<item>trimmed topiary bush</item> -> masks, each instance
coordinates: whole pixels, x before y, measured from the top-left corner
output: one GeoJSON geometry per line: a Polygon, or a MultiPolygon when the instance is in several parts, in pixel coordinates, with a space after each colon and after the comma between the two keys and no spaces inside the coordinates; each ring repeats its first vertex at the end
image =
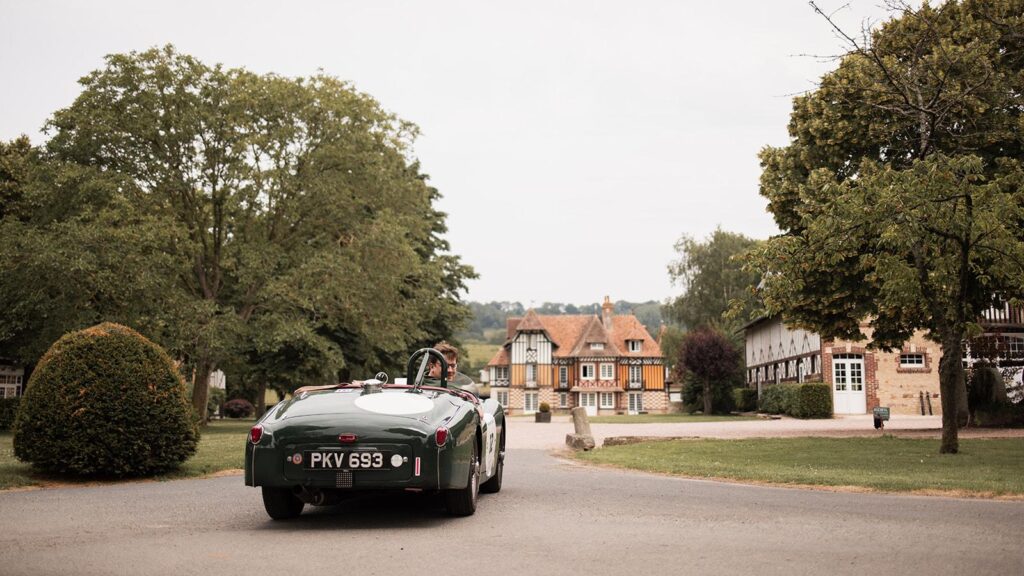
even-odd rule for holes
{"type": "Polygon", "coordinates": [[[760,407],[761,410],[770,414],[782,414],[787,413],[789,407],[793,405],[793,400],[791,399],[795,394],[795,389],[796,385],[788,383],[782,383],[778,384],[769,384],[763,388],[760,407]]]}
{"type": "Polygon", "coordinates": [[[13,426],[18,406],[19,406],[20,398],[16,397],[14,398],[8,398],[0,399],[0,431],[10,430],[13,426]]]}
{"type": "Polygon", "coordinates": [[[198,437],[198,431],[180,374],[169,357],[161,348],[130,328],[112,323],[106,323],[83,330],[67,334],[54,343],[40,361],[27,385],[14,426],[14,450],[17,457],[44,471],[85,476],[142,476],[174,469],[195,453],[198,437]]]}
{"type": "Polygon", "coordinates": [[[832,402],[830,384],[816,382],[808,383],[783,383],[769,385],[762,391],[761,410],[771,414],[785,414],[798,418],[830,418],[832,414],[832,402]]]}
{"type": "Polygon", "coordinates": [[[222,411],[225,416],[231,418],[247,418],[252,416],[255,412],[255,408],[252,403],[244,399],[238,398],[225,402],[222,406],[222,411]]]}
{"type": "Polygon", "coordinates": [[[823,383],[804,383],[798,385],[794,397],[795,403],[788,413],[794,417],[807,419],[818,418],[832,418],[832,398],[830,385],[823,383]]]}

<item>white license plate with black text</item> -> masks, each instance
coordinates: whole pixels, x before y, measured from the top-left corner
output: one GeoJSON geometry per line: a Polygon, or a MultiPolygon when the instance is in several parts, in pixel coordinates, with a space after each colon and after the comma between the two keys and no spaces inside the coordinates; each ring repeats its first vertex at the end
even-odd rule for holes
{"type": "Polygon", "coordinates": [[[391,468],[391,459],[390,454],[377,451],[355,451],[351,452],[333,451],[305,451],[303,460],[306,469],[319,470],[352,469],[365,469],[382,470],[391,468]]]}

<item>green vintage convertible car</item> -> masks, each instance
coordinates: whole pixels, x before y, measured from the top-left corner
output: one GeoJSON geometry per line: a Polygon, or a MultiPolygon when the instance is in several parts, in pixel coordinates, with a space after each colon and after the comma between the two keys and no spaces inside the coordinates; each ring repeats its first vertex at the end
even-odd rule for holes
{"type": "Polygon", "coordinates": [[[428,357],[437,358],[447,374],[447,362],[440,352],[427,347],[414,353],[409,360],[404,383],[387,384],[387,374],[379,373],[375,379],[305,392],[274,407],[251,429],[245,455],[245,485],[261,487],[265,509],[272,519],[298,517],[306,504],[325,505],[336,503],[347,495],[369,491],[440,491],[449,514],[465,516],[475,513],[479,492],[494,493],[501,489],[505,449],[505,414],[496,400],[480,400],[474,393],[450,387],[443,377],[437,385],[425,385],[428,357]]]}

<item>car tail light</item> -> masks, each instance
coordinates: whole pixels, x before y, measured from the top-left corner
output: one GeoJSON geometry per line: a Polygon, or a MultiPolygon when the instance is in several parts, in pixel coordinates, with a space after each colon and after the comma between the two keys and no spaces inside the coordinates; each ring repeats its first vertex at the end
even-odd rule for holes
{"type": "Polygon", "coordinates": [[[439,427],[435,433],[435,441],[437,446],[440,447],[445,445],[449,434],[449,430],[445,427],[439,427]]]}
{"type": "Polygon", "coordinates": [[[263,432],[263,428],[261,425],[257,425],[250,429],[250,441],[254,444],[258,444],[262,438],[263,432]]]}
{"type": "Polygon", "coordinates": [[[352,433],[341,433],[338,438],[340,443],[353,443],[357,441],[357,435],[352,433]]]}

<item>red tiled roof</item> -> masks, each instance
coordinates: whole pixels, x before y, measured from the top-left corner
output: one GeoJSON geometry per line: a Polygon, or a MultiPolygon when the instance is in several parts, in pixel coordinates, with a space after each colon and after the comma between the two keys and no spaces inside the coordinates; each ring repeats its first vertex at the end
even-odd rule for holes
{"type": "Polygon", "coordinates": [[[624,355],[642,356],[647,357],[656,356],[661,357],[662,353],[659,345],[651,336],[644,326],[632,315],[620,315],[612,317],[614,343],[622,350],[624,355]],[[641,351],[630,353],[626,340],[639,340],[643,341],[641,351]]]}
{"type": "MultiPolygon", "coordinates": [[[[605,330],[600,317],[596,315],[538,315],[532,309],[523,317],[514,317],[507,320],[507,338],[510,342],[519,330],[532,330],[545,332],[554,345],[553,356],[562,358],[583,356],[590,357],[611,356],[662,357],[660,347],[641,323],[632,315],[617,315],[612,317],[612,331],[605,330]],[[627,340],[642,340],[641,352],[628,352],[627,340]],[[590,350],[589,345],[592,341],[605,344],[604,350],[590,350]]],[[[507,365],[511,362],[507,346],[501,349],[489,362],[488,366],[507,365]]]]}
{"type": "Polygon", "coordinates": [[[622,355],[615,344],[614,340],[605,329],[601,320],[596,316],[591,316],[590,320],[575,343],[571,351],[568,356],[586,356],[590,357],[605,356],[612,357],[622,355]],[[590,344],[599,343],[604,345],[603,349],[597,350],[591,349],[590,344]]]}

